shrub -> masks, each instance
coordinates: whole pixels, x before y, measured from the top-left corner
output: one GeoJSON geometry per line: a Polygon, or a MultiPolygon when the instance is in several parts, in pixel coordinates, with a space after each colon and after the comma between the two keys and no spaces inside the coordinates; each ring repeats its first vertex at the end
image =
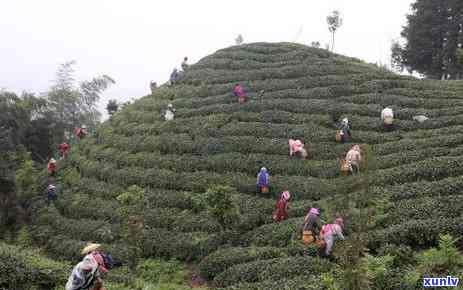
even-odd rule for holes
{"type": "Polygon", "coordinates": [[[237,265],[232,267],[215,277],[214,284],[218,287],[226,287],[234,284],[245,283],[243,282],[252,283],[268,280],[277,280],[294,277],[300,275],[308,275],[319,274],[328,271],[332,265],[325,260],[321,260],[317,258],[309,257],[291,257],[289,258],[279,258],[267,260],[262,260],[244,264],[237,265]]]}
{"type": "Polygon", "coordinates": [[[0,288],[11,289],[31,289],[31,287],[37,287],[40,289],[51,289],[59,285],[64,285],[67,279],[71,267],[68,263],[54,261],[39,254],[38,251],[21,248],[3,243],[0,243],[0,288]]]}

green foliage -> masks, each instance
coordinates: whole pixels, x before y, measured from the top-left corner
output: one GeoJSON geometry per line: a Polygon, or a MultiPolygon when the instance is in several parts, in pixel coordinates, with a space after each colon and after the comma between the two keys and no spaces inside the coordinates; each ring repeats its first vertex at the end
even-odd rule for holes
{"type": "Polygon", "coordinates": [[[419,0],[412,4],[412,11],[407,17],[407,25],[403,27],[402,36],[406,42],[405,46],[401,47],[396,44],[393,48],[393,52],[394,60],[411,71],[416,71],[430,78],[441,79],[460,79],[463,65],[459,61],[458,49],[461,44],[461,38],[458,32],[454,27],[458,27],[459,23],[459,14],[463,6],[460,1],[437,1],[419,0]]]}
{"type": "Polygon", "coordinates": [[[404,280],[408,285],[413,286],[419,285],[424,277],[445,277],[449,275],[459,276],[463,273],[462,269],[463,261],[463,255],[460,253],[455,245],[456,240],[450,235],[446,234],[447,235],[440,235],[438,248],[432,248],[423,252],[418,254],[417,257],[418,262],[416,266],[412,268],[410,267],[405,274],[404,280]]]}
{"type": "Polygon", "coordinates": [[[27,227],[25,226],[23,226],[18,232],[16,240],[18,245],[24,248],[26,248],[32,246],[32,240],[27,227]]]}
{"type": "Polygon", "coordinates": [[[214,284],[220,287],[225,287],[241,283],[254,283],[269,280],[276,281],[285,278],[290,278],[302,275],[310,275],[319,274],[327,271],[333,265],[326,261],[311,257],[294,257],[290,258],[279,258],[267,260],[262,260],[244,264],[236,265],[226,270],[214,278],[214,284]]]}
{"type": "Polygon", "coordinates": [[[119,195],[116,199],[120,204],[119,213],[122,220],[126,223],[123,227],[123,238],[129,250],[130,254],[128,264],[130,270],[134,271],[137,264],[142,255],[143,242],[145,234],[144,226],[145,222],[144,217],[144,212],[146,203],[144,190],[138,186],[134,185],[129,187],[127,191],[119,195]]]}
{"type": "Polygon", "coordinates": [[[109,100],[107,105],[106,108],[108,115],[112,116],[113,115],[118,111],[119,107],[119,105],[116,100],[109,100]]]}
{"type": "Polygon", "coordinates": [[[67,275],[72,267],[67,263],[54,261],[41,255],[38,251],[26,249],[10,245],[4,243],[0,243],[0,288],[11,289],[31,289],[31,287],[37,287],[37,289],[51,289],[58,285],[63,286],[67,279],[67,275]]]}
{"type": "Polygon", "coordinates": [[[159,260],[145,260],[137,266],[137,273],[138,277],[148,282],[157,283],[164,283],[181,284],[185,279],[186,274],[184,265],[177,261],[173,260],[166,262],[159,260]]]}
{"type": "Polygon", "coordinates": [[[34,167],[33,161],[29,157],[23,161],[22,165],[17,169],[16,174],[16,178],[17,194],[19,202],[24,206],[28,205],[32,197],[37,194],[38,186],[37,188],[38,182],[38,171],[34,167]]]}
{"type": "Polygon", "coordinates": [[[87,81],[81,82],[79,86],[75,86],[74,71],[75,60],[60,65],[56,73],[56,78],[55,83],[47,94],[47,97],[50,103],[50,109],[58,118],[59,126],[61,132],[68,132],[70,135],[76,127],[80,127],[83,123],[94,127],[99,122],[100,114],[96,109],[96,105],[102,92],[107,89],[110,85],[116,83],[113,79],[106,75],[99,76],[87,81]]]}
{"type": "Polygon", "coordinates": [[[376,257],[370,255],[366,255],[365,257],[367,265],[367,274],[373,285],[372,286],[373,289],[387,289],[387,284],[389,278],[390,280],[390,276],[391,268],[393,263],[394,257],[388,255],[384,256],[376,257]]]}
{"type": "Polygon", "coordinates": [[[274,44],[256,43],[223,49],[190,67],[183,80],[174,87],[161,87],[151,95],[125,106],[98,130],[98,136],[87,138],[74,146],[58,177],[61,187],[59,204],[44,210],[39,202],[34,203],[30,233],[32,240],[56,258],[78,259],[81,248],[87,241],[102,242],[107,250],[131,266],[110,278],[108,286],[117,289],[183,289],[184,285],[148,281],[152,267],[155,273],[165,265],[155,258],[199,263],[200,274],[224,289],[369,289],[399,289],[415,276],[412,272],[404,278],[408,268],[418,268],[413,250],[436,246],[440,233],[463,234],[461,212],[463,133],[463,86],[457,82],[439,82],[396,75],[355,59],[332,54],[326,50],[286,43],[274,44]],[[316,247],[304,248],[300,239],[303,218],[311,206],[321,207],[324,221],[330,222],[335,213],[340,212],[345,218],[347,240],[336,244],[333,263],[316,259],[316,247]],[[353,143],[370,144],[362,147],[365,159],[360,176],[340,177],[339,158],[345,155],[353,143]],[[276,194],[289,189],[292,194],[288,220],[277,224],[272,222],[276,194]],[[348,116],[353,128],[352,143],[338,144],[334,139],[337,116],[348,116]],[[288,138],[303,138],[312,156],[309,161],[288,157],[288,138]],[[256,174],[261,166],[267,167],[271,175],[272,194],[263,197],[255,193],[256,174]],[[386,133],[379,118],[383,106],[393,106],[395,130],[386,133]],[[235,82],[245,85],[250,98],[246,104],[238,104],[230,93],[235,82]],[[175,121],[165,122],[161,114],[169,101],[177,108],[175,121]],[[146,277],[138,277],[136,264],[144,258],[151,259],[142,266],[146,277]],[[412,120],[413,116],[423,114],[431,118],[422,124],[412,120]],[[257,93],[265,89],[263,98],[257,93]]]}
{"type": "Polygon", "coordinates": [[[455,244],[457,240],[450,235],[441,235],[439,239],[439,245],[437,249],[436,248],[430,249],[426,251],[419,255],[418,260],[418,270],[422,273],[426,275],[434,275],[432,274],[442,275],[455,274],[460,272],[463,265],[463,255],[459,251],[455,244]]]}
{"type": "Polygon", "coordinates": [[[233,193],[235,192],[233,188],[225,186],[214,186],[207,190],[204,197],[204,202],[207,208],[208,213],[225,229],[230,228],[236,223],[239,216],[237,211],[237,207],[233,199],[233,193]]]}

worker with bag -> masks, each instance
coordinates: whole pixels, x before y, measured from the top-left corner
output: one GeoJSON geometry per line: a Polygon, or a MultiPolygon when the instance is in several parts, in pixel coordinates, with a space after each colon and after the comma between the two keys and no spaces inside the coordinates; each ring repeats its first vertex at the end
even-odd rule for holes
{"type": "Polygon", "coordinates": [[[257,176],[256,191],[257,194],[261,194],[268,195],[270,191],[270,179],[269,181],[270,176],[266,167],[262,167],[259,172],[257,176]]]}
{"type": "Polygon", "coordinates": [[[290,192],[288,191],[283,191],[276,205],[276,210],[274,214],[273,213],[273,218],[274,222],[278,223],[288,218],[289,217],[288,213],[289,205],[289,201],[291,197],[290,192]]]}
{"type": "Polygon", "coordinates": [[[85,256],[82,261],[75,266],[70,276],[69,277],[65,287],[66,290],[107,290],[103,285],[102,276],[110,271],[108,269],[110,265],[105,264],[105,262],[113,258],[106,255],[100,250],[101,245],[99,244],[90,243],[82,250],[81,254],[85,256]]]}
{"type": "Polygon", "coordinates": [[[356,174],[359,173],[360,167],[360,163],[362,160],[361,152],[360,147],[359,145],[354,145],[348,152],[346,155],[345,161],[346,161],[349,167],[349,169],[352,174],[356,174]]]}
{"type": "Polygon", "coordinates": [[[345,239],[343,234],[344,222],[342,218],[338,216],[336,219],[334,224],[327,224],[323,226],[320,232],[320,239],[324,241],[324,243],[320,243],[320,246],[319,244],[321,251],[324,247],[324,254],[327,258],[328,257],[330,256],[333,248],[337,240],[343,240],[345,239]]]}
{"type": "Polygon", "coordinates": [[[392,109],[388,107],[387,107],[383,109],[381,113],[381,119],[383,123],[383,126],[386,131],[390,131],[393,130],[393,124],[394,114],[392,109]]]}
{"type": "Polygon", "coordinates": [[[247,97],[241,84],[237,83],[233,89],[233,93],[236,98],[237,96],[240,104],[247,102],[247,97]]]}
{"type": "Polygon", "coordinates": [[[306,216],[304,220],[303,229],[303,241],[306,246],[307,246],[315,242],[321,228],[320,213],[319,209],[315,208],[311,208],[306,216]]]}
{"type": "Polygon", "coordinates": [[[298,139],[297,140],[291,139],[290,139],[288,140],[289,148],[289,155],[292,156],[296,156],[301,158],[302,159],[306,159],[308,156],[307,150],[305,148],[304,142],[298,139]]]}
{"type": "Polygon", "coordinates": [[[343,120],[342,120],[338,130],[336,134],[336,141],[341,143],[345,143],[348,142],[351,137],[351,126],[350,126],[348,118],[343,118],[343,120]]]}

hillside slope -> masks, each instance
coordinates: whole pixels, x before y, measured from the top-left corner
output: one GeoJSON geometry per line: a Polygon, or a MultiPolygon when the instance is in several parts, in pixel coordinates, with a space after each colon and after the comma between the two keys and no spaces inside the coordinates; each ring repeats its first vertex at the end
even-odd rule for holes
{"type": "MultiPolygon", "coordinates": [[[[232,289],[280,289],[277,285],[299,286],[311,274],[313,282],[330,267],[329,262],[302,255],[296,244],[300,241],[300,224],[309,207],[315,204],[324,206],[329,198],[347,195],[354,189],[346,185],[351,177],[340,177],[338,159],[355,143],[369,144],[379,160],[377,170],[371,173],[375,194],[389,198],[392,204],[387,217],[370,236],[369,246],[376,250],[385,244],[408,245],[415,249],[435,246],[439,232],[450,232],[459,237],[463,232],[462,199],[463,177],[463,83],[457,82],[429,81],[400,76],[355,59],[333,54],[328,51],[289,43],[254,43],[220,50],[190,67],[181,83],[173,87],[162,87],[153,95],[147,96],[128,106],[99,128],[96,137],[86,139],[73,149],[69,160],[61,170],[58,180],[61,185],[60,200],[55,209],[45,209],[36,217],[33,234],[36,241],[58,257],[74,259],[85,240],[105,243],[111,251],[122,257],[127,254],[120,240],[120,221],[115,213],[118,206],[116,196],[135,183],[145,189],[149,200],[146,216],[147,232],[143,254],[147,257],[159,256],[190,261],[201,261],[201,273],[220,287],[238,286],[232,289]],[[193,198],[215,184],[227,184],[237,188],[242,219],[237,227],[239,234],[220,233],[220,226],[204,212],[195,210],[193,198]],[[275,195],[288,188],[294,196],[289,221],[273,225],[271,218],[275,203],[275,195]],[[262,165],[269,169],[274,190],[274,198],[256,197],[255,192],[255,176],[262,165]],[[335,127],[333,116],[347,116],[353,125],[353,138],[349,144],[339,144],[334,141],[335,127]],[[308,162],[288,157],[287,138],[302,138],[308,144],[312,157],[308,162]],[[379,118],[383,106],[393,106],[397,128],[394,132],[383,132],[379,118]],[[236,82],[243,84],[250,97],[249,103],[239,104],[230,92],[236,82]],[[177,110],[175,121],[163,121],[162,112],[170,101],[177,110]],[[421,113],[431,118],[421,125],[411,118],[421,113]],[[265,89],[262,99],[256,93],[265,89]]],[[[328,212],[323,218],[332,219],[328,212]]]]}

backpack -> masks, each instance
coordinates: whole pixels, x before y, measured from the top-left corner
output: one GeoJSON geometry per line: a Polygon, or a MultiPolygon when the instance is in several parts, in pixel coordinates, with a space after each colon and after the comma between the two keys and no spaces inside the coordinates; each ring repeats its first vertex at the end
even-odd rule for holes
{"type": "Polygon", "coordinates": [[[114,260],[112,256],[113,255],[107,254],[102,254],[103,260],[106,267],[106,268],[110,269],[114,268],[115,264],[114,260]]]}

